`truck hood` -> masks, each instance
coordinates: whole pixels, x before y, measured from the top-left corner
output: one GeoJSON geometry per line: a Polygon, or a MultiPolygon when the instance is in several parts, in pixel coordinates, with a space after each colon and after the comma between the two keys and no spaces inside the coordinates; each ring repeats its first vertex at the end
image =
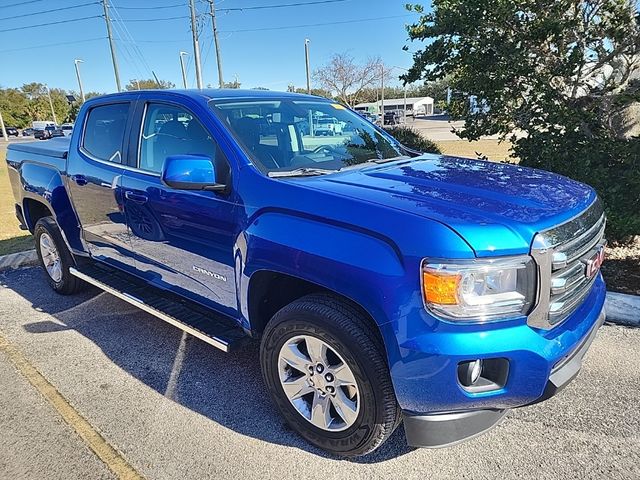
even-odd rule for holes
{"type": "Polygon", "coordinates": [[[425,155],[415,158],[308,179],[307,186],[336,194],[364,200],[418,215],[443,223],[457,232],[474,250],[477,256],[505,255],[528,252],[534,235],[538,232],[559,224],[575,216],[589,206],[595,199],[596,193],[588,186],[556,174],[514,165],[436,155],[425,155]]]}

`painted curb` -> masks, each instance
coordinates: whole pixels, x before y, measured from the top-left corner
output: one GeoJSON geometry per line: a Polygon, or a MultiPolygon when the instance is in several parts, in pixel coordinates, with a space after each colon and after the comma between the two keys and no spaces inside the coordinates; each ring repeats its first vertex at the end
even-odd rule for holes
{"type": "Polygon", "coordinates": [[[27,250],[29,251],[22,252],[1,256],[0,257],[0,271],[36,265],[38,262],[38,258],[35,250],[27,250]]]}
{"type": "Polygon", "coordinates": [[[640,326],[640,296],[611,292],[607,292],[605,307],[607,318],[607,322],[630,326],[640,326]]]}

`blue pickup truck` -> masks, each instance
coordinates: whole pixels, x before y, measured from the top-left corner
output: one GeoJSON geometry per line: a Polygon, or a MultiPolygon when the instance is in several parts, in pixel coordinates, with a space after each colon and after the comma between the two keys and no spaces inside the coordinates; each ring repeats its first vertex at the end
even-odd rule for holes
{"type": "Polygon", "coordinates": [[[551,397],[575,377],[604,316],[605,286],[599,269],[604,257],[605,218],[600,200],[590,187],[551,173],[511,165],[419,153],[407,148],[383,131],[339,103],[313,96],[261,91],[226,90],[125,92],[91,99],[83,105],[70,138],[9,145],[7,159],[17,218],[32,234],[50,287],[60,294],[73,294],[88,282],[222,350],[229,351],[255,338],[261,341],[259,363],[270,396],[288,424],[309,442],[337,455],[360,456],[378,448],[402,422],[409,446],[440,447],[475,437],[500,422],[510,409],[536,403],[551,397]],[[345,127],[333,136],[314,135],[314,126],[329,115],[345,127]]]}

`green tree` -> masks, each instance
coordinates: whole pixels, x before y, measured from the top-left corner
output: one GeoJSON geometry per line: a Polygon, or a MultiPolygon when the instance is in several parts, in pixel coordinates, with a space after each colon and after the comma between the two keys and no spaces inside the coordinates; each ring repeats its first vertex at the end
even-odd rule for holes
{"type": "Polygon", "coordinates": [[[640,138],[626,138],[615,120],[640,99],[640,15],[635,0],[432,0],[432,11],[428,13],[419,5],[408,6],[420,14],[419,20],[408,27],[410,40],[426,43],[413,55],[414,65],[402,79],[406,81],[450,79],[450,85],[457,93],[448,111],[455,117],[464,119],[465,125],[458,135],[472,140],[484,135],[497,134],[514,142],[513,155],[520,158],[522,164],[552,170],[592,184],[604,200],[609,218],[609,238],[621,239],[640,234],[640,138]],[[470,108],[468,95],[475,95],[486,108],[470,108]]]}
{"type": "Polygon", "coordinates": [[[0,89],[0,111],[2,112],[5,125],[20,128],[24,128],[32,122],[27,110],[28,102],[27,97],[18,89],[12,88],[10,89],[0,89]]]}
{"type": "Polygon", "coordinates": [[[169,81],[160,80],[158,81],[152,78],[148,79],[131,79],[125,87],[127,91],[139,90],[154,89],[170,89],[175,87],[175,84],[169,81]]]}

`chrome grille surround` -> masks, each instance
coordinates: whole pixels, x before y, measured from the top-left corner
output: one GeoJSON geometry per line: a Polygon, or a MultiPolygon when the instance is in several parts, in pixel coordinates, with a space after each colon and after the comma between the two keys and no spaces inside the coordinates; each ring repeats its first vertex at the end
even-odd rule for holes
{"type": "Polygon", "coordinates": [[[535,306],[528,316],[527,322],[530,326],[548,330],[560,324],[575,310],[590,291],[598,275],[587,277],[587,263],[599,249],[606,244],[604,237],[606,221],[601,201],[597,198],[588,208],[576,217],[560,225],[539,233],[534,238],[531,249],[531,255],[538,266],[538,285],[535,306]]]}

